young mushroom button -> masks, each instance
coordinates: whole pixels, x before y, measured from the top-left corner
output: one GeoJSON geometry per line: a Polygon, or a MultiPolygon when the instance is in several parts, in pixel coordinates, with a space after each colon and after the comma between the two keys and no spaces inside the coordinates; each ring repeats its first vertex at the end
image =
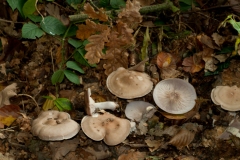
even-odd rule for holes
{"type": "Polygon", "coordinates": [[[50,111],[44,111],[40,113],[37,119],[33,120],[32,127],[32,132],[34,136],[38,136],[39,138],[43,140],[54,141],[60,140],[69,139],[76,135],[79,131],[80,129],[80,125],[76,122],[71,119],[69,114],[65,112],[61,112],[53,110],[48,110],[50,111]]]}
{"type": "Polygon", "coordinates": [[[184,80],[176,78],[169,78],[171,79],[166,79],[159,82],[156,86],[153,92],[153,96],[154,100],[158,107],[165,111],[166,112],[173,114],[182,114],[187,112],[191,110],[195,105],[195,101],[197,97],[196,92],[194,88],[191,84],[184,80]]]}
{"type": "Polygon", "coordinates": [[[213,102],[217,105],[221,105],[221,109],[222,108],[229,111],[236,111],[240,110],[240,88],[239,88],[236,86],[231,86],[233,87],[227,86],[218,86],[212,90],[211,94],[211,98],[213,102]]]}
{"type": "Polygon", "coordinates": [[[117,69],[117,70],[113,72],[108,76],[106,84],[110,92],[118,97],[126,99],[131,99],[139,97],[141,97],[147,94],[151,91],[153,87],[153,83],[150,79],[150,78],[146,73],[129,70],[126,69],[122,67],[121,67],[117,69]]]}

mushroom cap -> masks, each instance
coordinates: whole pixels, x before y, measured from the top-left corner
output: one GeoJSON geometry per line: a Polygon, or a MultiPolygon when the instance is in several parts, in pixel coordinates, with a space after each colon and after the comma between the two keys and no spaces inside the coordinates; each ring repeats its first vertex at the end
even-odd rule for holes
{"type": "Polygon", "coordinates": [[[126,69],[122,67],[121,67],[117,69],[117,70],[113,72],[108,76],[106,84],[110,92],[118,97],[126,99],[130,99],[134,98],[141,97],[147,94],[151,91],[153,87],[153,83],[150,79],[149,75],[145,73],[129,70],[126,69]]]}
{"type": "Polygon", "coordinates": [[[130,122],[129,120],[119,118],[107,112],[103,113],[105,114],[95,114],[92,116],[86,116],[82,119],[81,123],[81,127],[83,131],[87,136],[96,141],[100,141],[100,140],[104,139],[104,142],[108,145],[116,145],[120,143],[125,140],[128,135],[129,135],[131,127],[130,122]]]}
{"type": "Polygon", "coordinates": [[[129,103],[128,103],[126,107],[125,112],[126,117],[130,119],[138,122],[142,119],[144,115],[148,117],[149,118],[151,118],[155,112],[157,110],[152,110],[148,112],[148,107],[154,107],[155,109],[154,105],[153,105],[150,103],[142,101],[133,101],[129,103]],[[145,115],[146,114],[148,115],[145,115]]]}
{"type": "Polygon", "coordinates": [[[32,131],[33,135],[38,136],[40,139],[45,140],[56,141],[58,140],[69,139],[76,135],[79,131],[80,130],[80,126],[78,123],[71,119],[69,114],[65,112],[61,112],[54,110],[50,110],[48,111],[44,111],[40,113],[37,119],[33,120],[32,127],[32,131]]]}
{"type": "Polygon", "coordinates": [[[240,110],[240,88],[239,88],[236,86],[231,86],[233,87],[227,86],[217,86],[216,88],[212,89],[211,96],[212,101],[217,105],[221,105],[222,108],[229,111],[236,111],[240,110]]]}
{"type": "Polygon", "coordinates": [[[166,79],[161,81],[156,85],[154,90],[153,92],[153,96],[154,100],[158,107],[167,112],[173,114],[182,114],[187,112],[191,110],[195,105],[195,100],[197,97],[196,92],[194,88],[191,84],[184,80],[176,78],[169,78],[171,79],[166,79]]]}

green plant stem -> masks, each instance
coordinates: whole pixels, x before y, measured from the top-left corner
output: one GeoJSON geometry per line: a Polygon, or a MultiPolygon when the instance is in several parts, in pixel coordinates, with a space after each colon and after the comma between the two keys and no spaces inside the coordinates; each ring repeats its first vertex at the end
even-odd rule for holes
{"type": "MultiPolygon", "coordinates": [[[[152,12],[156,12],[169,9],[173,11],[174,12],[180,11],[178,10],[180,9],[175,6],[174,5],[170,0],[165,0],[165,2],[161,4],[156,5],[146,6],[143,7],[138,11],[142,14],[146,14],[152,12]]],[[[86,20],[88,17],[88,15],[83,13],[81,14],[73,15],[69,15],[69,18],[71,22],[82,21],[86,20]]],[[[112,14],[112,11],[106,11],[107,16],[112,14]]],[[[116,10],[114,12],[118,13],[122,10],[116,10]]]]}

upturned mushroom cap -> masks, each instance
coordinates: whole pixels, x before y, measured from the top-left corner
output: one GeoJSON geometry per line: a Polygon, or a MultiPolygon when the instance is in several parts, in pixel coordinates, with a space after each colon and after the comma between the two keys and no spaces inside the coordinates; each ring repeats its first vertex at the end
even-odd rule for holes
{"type": "Polygon", "coordinates": [[[191,84],[184,80],[176,78],[170,78],[172,79],[168,79],[160,81],[155,87],[154,91],[153,92],[153,96],[154,100],[158,107],[165,111],[169,113],[176,114],[182,114],[187,112],[191,110],[195,105],[195,101],[197,97],[194,87],[191,84]]]}
{"type": "Polygon", "coordinates": [[[65,112],[61,112],[53,110],[48,110],[50,111],[44,111],[40,113],[37,119],[33,120],[32,127],[32,132],[34,136],[38,136],[40,139],[45,140],[54,141],[66,139],[69,139],[76,135],[79,132],[80,128],[79,124],[71,119],[69,114],[65,112]]]}
{"type": "Polygon", "coordinates": [[[141,101],[133,101],[129,103],[128,103],[126,107],[125,112],[126,117],[134,121],[140,122],[143,117],[143,116],[147,118],[151,118],[155,112],[156,110],[156,108],[151,104],[147,102],[141,101]]]}
{"type": "Polygon", "coordinates": [[[104,139],[104,142],[108,145],[116,145],[124,141],[128,135],[129,135],[131,126],[129,121],[128,120],[119,118],[107,112],[103,113],[105,114],[95,114],[92,116],[86,116],[82,119],[81,123],[81,127],[84,133],[90,138],[96,141],[100,141],[100,140],[104,139]]]}
{"type": "Polygon", "coordinates": [[[211,96],[212,101],[217,105],[221,105],[222,108],[229,111],[236,111],[240,110],[240,88],[239,88],[236,86],[231,86],[233,87],[227,86],[217,86],[216,88],[212,89],[211,96]]]}
{"type": "Polygon", "coordinates": [[[113,72],[108,76],[106,84],[110,92],[118,97],[126,99],[130,99],[134,98],[141,97],[147,94],[151,91],[153,86],[153,82],[151,81],[149,76],[145,73],[133,71],[128,70],[122,67],[120,67],[115,71],[113,72]]]}

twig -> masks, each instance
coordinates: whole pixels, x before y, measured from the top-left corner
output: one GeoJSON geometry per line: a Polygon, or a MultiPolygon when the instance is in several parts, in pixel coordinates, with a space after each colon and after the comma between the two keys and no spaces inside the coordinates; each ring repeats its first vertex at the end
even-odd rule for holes
{"type": "MultiPolygon", "coordinates": [[[[174,12],[180,11],[178,10],[180,9],[175,6],[174,5],[170,0],[166,0],[164,3],[156,5],[146,6],[143,7],[138,11],[142,14],[146,14],[151,12],[155,12],[169,9],[173,11],[174,12]]],[[[70,22],[71,21],[73,22],[78,21],[83,21],[88,18],[88,15],[83,13],[75,15],[69,15],[70,22]]],[[[106,11],[107,16],[112,14],[112,11],[106,11]]],[[[116,10],[114,12],[118,13],[122,10],[116,10]]]]}
{"type": "Polygon", "coordinates": [[[19,94],[16,96],[25,96],[31,98],[34,102],[37,107],[37,112],[40,112],[40,108],[38,104],[35,99],[31,96],[27,94],[19,94]]]}
{"type": "Polygon", "coordinates": [[[10,20],[6,20],[1,18],[0,19],[1,22],[12,23],[18,23],[22,24],[26,22],[15,22],[10,20]]]}

